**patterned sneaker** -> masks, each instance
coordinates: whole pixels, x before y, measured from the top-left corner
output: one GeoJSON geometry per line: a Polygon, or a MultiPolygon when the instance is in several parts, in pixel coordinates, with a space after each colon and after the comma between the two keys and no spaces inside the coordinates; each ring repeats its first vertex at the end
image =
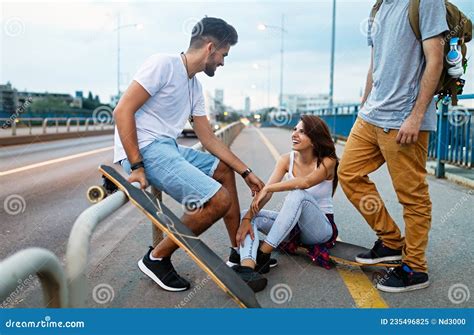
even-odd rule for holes
{"type": "Polygon", "coordinates": [[[182,291],[186,290],[190,288],[190,283],[185,279],[179,276],[175,270],[171,262],[170,257],[163,257],[162,260],[151,260],[149,256],[151,252],[154,248],[150,246],[149,251],[145,254],[143,258],[139,260],[138,265],[141,271],[149,277],[155,282],[163,289],[167,291],[175,292],[182,291]]]}
{"type": "Polygon", "coordinates": [[[401,261],[402,257],[402,250],[397,250],[391,249],[387,247],[383,244],[382,240],[378,239],[375,243],[372,249],[365,253],[360,254],[355,257],[355,261],[362,264],[374,264],[383,262],[394,261],[401,261]]]}
{"type": "Polygon", "coordinates": [[[420,289],[426,288],[430,285],[428,274],[423,272],[416,272],[411,269],[408,265],[404,264],[403,265],[390,270],[387,272],[387,276],[379,280],[376,286],[376,288],[384,292],[397,293],[405,292],[420,289]]]}

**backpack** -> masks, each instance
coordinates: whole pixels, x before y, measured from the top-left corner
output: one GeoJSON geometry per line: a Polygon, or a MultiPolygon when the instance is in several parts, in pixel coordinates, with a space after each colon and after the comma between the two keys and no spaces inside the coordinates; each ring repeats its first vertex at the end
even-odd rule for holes
{"type": "MultiPolygon", "coordinates": [[[[446,0],[447,18],[446,16],[449,31],[445,32],[443,42],[445,49],[445,55],[449,54],[450,48],[450,38],[459,37],[459,43],[462,55],[462,65],[465,74],[468,61],[466,58],[467,50],[466,43],[472,40],[472,23],[470,19],[453,4],[446,0]]],[[[450,97],[454,107],[458,102],[457,96],[462,93],[465,84],[465,80],[458,78],[453,78],[448,74],[448,70],[451,66],[447,62],[444,56],[444,64],[443,69],[438,86],[435,93],[438,97],[438,102],[446,97],[450,97]]],[[[419,18],[419,12],[420,0],[410,0],[409,5],[409,19],[410,25],[417,39],[421,41],[421,36],[419,18]]],[[[374,22],[375,16],[382,4],[384,0],[377,0],[372,9],[369,22],[369,26],[374,22]]]]}

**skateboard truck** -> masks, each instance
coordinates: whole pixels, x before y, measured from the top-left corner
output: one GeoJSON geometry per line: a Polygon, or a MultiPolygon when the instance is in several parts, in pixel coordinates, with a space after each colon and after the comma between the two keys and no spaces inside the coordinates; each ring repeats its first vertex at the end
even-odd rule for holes
{"type": "Polygon", "coordinates": [[[101,201],[109,195],[113,193],[118,190],[118,187],[103,175],[101,180],[103,180],[102,185],[95,185],[90,187],[87,191],[87,198],[90,202],[94,204],[99,202],[101,201]]]}

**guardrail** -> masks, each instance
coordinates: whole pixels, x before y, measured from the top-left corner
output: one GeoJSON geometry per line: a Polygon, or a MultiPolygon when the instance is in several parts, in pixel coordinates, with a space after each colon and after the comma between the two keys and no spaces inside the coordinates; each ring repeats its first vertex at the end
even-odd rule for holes
{"type": "MultiPolygon", "coordinates": [[[[454,107],[450,105],[450,100],[447,99],[440,102],[441,106],[437,112],[438,127],[436,132],[431,132],[428,153],[430,159],[436,160],[437,164],[435,176],[441,178],[445,176],[444,167],[446,163],[459,166],[466,168],[472,168],[474,165],[474,128],[473,121],[474,109],[470,109],[458,106],[454,107]]],[[[335,139],[347,139],[351,129],[357,117],[359,106],[354,104],[336,106],[333,113],[326,107],[318,109],[309,114],[320,116],[329,126],[335,139]]],[[[301,114],[297,113],[293,114],[276,113],[262,123],[262,126],[274,126],[290,128],[294,127],[299,121],[301,114]]],[[[458,97],[460,101],[474,99],[474,94],[466,94],[458,97]]]]}
{"type": "MultiPolygon", "coordinates": [[[[4,301],[16,291],[19,283],[23,282],[29,275],[36,274],[40,277],[43,288],[45,307],[85,307],[87,292],[86,270],[89,256],[90,242],[95,228],[104,220],[128,202],[126,195],[120,190],[100,202],[83,211],[75,221],[68,240],[64,272],[58,259],[53,253],[45,249],[33,248],[22,250],[0,262],[0,301],[4,301]]],[[[236,122],[216,132],[216,136],[229,146],[244,127],[242,123],[236,122]]],[[[162,238],[161,232],[152,224],[153,238],[153,246],[162,238]]],[[[203,150],[203,146],[199,143],[192,147],[197,150],[203,150]]],[[[152,189],[156,197],[161,198],[161,192],[152,189]]]]}
{"type": "Polygon", "coordinates": [[[13,120],[9,118],[0,118],[0,124],[4,125],[5,124],[9,126],[3,129],[11,128],[11,136],[18,136],[18,129],[28,129],[27,135],[33,135],[33,130],[41,130],[41,134],[51,133],[49,132],[54,129],[56,134],[64,132],[67,133],[71,132],[71,124],[75,122],[77,132],[81,131],[98,130],[99,127],[101,131],[108,126],[113,127],[114,125],[112,118],[106,120],[106,121],[95,118],[73,117],[71,118],[20,118],[13,120]]]}
{"type": "Polygon", "coordinates": [[[26,284],[27,278],[33,275],[37,275],[41,281],[44,299],[44,305],[47,307],[56,308],[67,307],[68,300],[66,282],[66,278],[59,259],[50,251],[42,248],[29,248],[20,251],[0,262],[0,301],[7,301],[18,296],[26,284]]]}

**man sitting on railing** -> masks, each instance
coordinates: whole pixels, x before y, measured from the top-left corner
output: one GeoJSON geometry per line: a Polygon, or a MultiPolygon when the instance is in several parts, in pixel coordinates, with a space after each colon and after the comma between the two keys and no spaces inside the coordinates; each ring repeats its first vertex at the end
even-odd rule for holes
{"type": "MultiPolygon", "coordinates": [[[[152,185],[165,192],[183,205],[186,211],[181,220],[198,236],[219,219],[223,218],[227,228],[232,247],[229,262],[233,265],[241,263],[236,242],[236,236],[240,221],[240,213],[234,171],[240,174],[254,194],[263,188],[264,183],[214,135],[206,115],[202,87],[195,75],[203,70],[208,76],[213,77],[218,66],[222,66],[231,46],[236,45],[238,37],[236,30],[224,21],[216,18],[204,18],[194,26],[188,50],[184,53],[173,55],[155,54],[146,61],[135,75],[133,81],[119,102],[114,112],[116,123],[114,162],[120,162],[126,171],[131,173],[128,181],[133,182],[140,182],[142,188],[146,187],[149,181],[152,185]],[[198,151],[177,144],[176,139],[191,115],[193,120],[195,133],[203,146],[209,153],[198,151]]],[[[162,288],[169,291],[182,291],[190,288],[190,283],[176,273],[170,260],[171,255],[178,247],[170,238],[166,238],[155,247],[151,248],[139,262],[139,268],[162,288]]],[[[251,274],[241,274],[247,282],[253,278],[262,276],[255,272],[251,274]]]]}
{"type": "Polygon", "coordinates": [[[389,276],[377,284],[378,289],[388,292],[402,292],[429,287],[425,253],[431,222],[431,204],[426,177],[426,166],[429,131],[436,130],[436,112],[433,97],[443,69],[443,34],[447,29],[445,0],[421,1],[419,11],[421,41],[417,40],[408,21],[408,8],[410,1],[387,1],[377,1],[378,10],[375,20],[370,26],[368,40],[372,50],[372,57],[362,106],[347,142],[339,169],[339,180],[346,195],[376,233],[379,238],[370,252],[356,256],[356,261],[368,264],[402,259],[403,265],[389,272],[389,276]],[[404,207],[405,237],[401,235],[400,229],[389,214],[374,184],[367,176],[386,163],[399,201],[404,207]]]}

